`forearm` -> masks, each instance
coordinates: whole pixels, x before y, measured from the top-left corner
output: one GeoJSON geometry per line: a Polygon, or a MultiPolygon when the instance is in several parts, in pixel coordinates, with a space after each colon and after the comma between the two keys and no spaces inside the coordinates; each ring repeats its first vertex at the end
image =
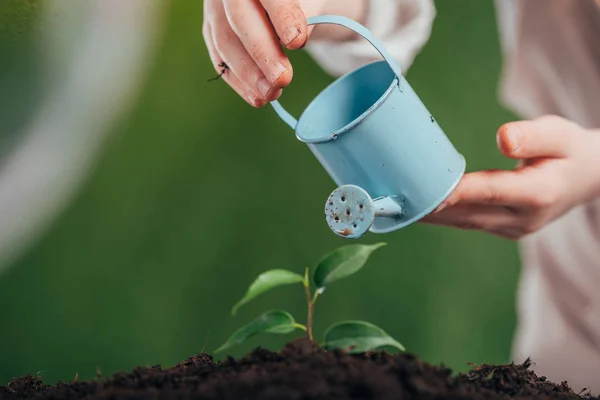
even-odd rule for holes
{"type": "MultiPolygon", "coordinates": [[[[321,11],[320,15],[339,15],[344,16],[363,24],[367,12],[369,0],[328,0],[321,11]]],[[[340,26],[323,24],[315,27],[311,35],[311,40],[319,40],[321,39],[337,41],[344,41],[354,39],[354,35],[352,31],[340,26]]],[[[316,9],[313,7],[307,7],[310,9],[316,9]]]]}

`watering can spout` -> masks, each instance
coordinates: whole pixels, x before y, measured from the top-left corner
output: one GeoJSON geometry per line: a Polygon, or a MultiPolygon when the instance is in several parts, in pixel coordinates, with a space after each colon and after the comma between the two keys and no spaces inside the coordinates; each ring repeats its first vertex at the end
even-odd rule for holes
{"type": "Polygon", "coordinates": [[[333,191],[327,200],[325,207],[325,218],[330,229],[337,235],[348,238],[358,238],[362,236],[370,230],[376,218],[387,218],[397,220],[403,217],[402,199],[394,196],[384,196],[374,199],[361,187],[354,185],[342,185],[333,191]]]}

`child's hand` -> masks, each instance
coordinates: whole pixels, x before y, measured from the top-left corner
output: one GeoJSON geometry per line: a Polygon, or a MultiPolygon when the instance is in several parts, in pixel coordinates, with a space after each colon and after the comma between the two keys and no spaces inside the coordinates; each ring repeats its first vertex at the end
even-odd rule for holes
{"type": "Polygon", "coordinates": [[[510,171],[489,170],[466,174],[455,190],[438,209],[425,218],[423,222],[460,228],[482,230],[505,238],[518,239],[536,231],[576,206],[600,197],[600,131],[587,130],[567,120],[553,116],[547,116],[531,121],[523,121],[506,124],[498,131],[497,140],[499,149],[505,156],[520,160],[517,169],[510,171]]]}
{"type": "Polygon", "coordinates": [[[204,0],[204,16],[203,33],[211,59],[216,70],[222,72],[222,61],[228,66],[222,78],[252,106],[259,107],[278,98],[281,94],[281,89],[290,83],[292,76],[292,67],[283,50],[282,45],[291,50],[298,49],[304,46],[309,34],[305,15],[315,15],[320,13],[324,0],[204,0]]]}

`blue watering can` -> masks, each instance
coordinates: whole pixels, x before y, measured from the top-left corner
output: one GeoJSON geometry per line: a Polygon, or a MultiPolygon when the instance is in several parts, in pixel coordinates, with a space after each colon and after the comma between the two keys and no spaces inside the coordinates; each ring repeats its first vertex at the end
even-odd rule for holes
{"type": "Polygon", "coordinates": [[[343,26],[359,34],[372,44],[385,60],[366,65],[334,81],[313,100],[297,121],[276,100],[270,103],[281,119],[295,131],[296,137],[307,145],[338,186],[331,194],[325,203],[325,219],[331,230],[342,237],[359,238],[367,232],[386,233],[402,228],[419,220],[434,210],[454,189],[464,174],[466,163],[401,73],[401,69],[379,42],[365,27],[350,19],[340,16],[323,15],[308,18],[308,24],[334,24],[343,26]]]}

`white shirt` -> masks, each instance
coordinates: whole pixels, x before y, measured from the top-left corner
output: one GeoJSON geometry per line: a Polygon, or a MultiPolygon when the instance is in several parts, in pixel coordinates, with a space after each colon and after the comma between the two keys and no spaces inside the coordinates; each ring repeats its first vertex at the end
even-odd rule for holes
{"type": "MultiPolygon", "coordinates": [[[[513,352],[514,361],[521,362],[529,356],[533,360],[535,372],[557,383],[567,380],[575,392],[587,387],[596,395],[600,393],[600,200],[573,210],[535,234],[526,237],[520,244],[523,266],[518,295],[518,323],[513,352]]],[[[503,104],[526,120],[546,114],[560,115],[588,128],[600,128],[600,7],[592,0],[495,0],[503,57],[503,72],[500,87],[500,94],[503,104]]],[[[428,40],[436,14],[433,0],[370,0],[365,26],[376,35],[405,71],[428,40]]],[[[327,72],[337,76],[382,58],[367,41],[357,40],[345,43],[309,42],[306,49],[327,72]]]]}

